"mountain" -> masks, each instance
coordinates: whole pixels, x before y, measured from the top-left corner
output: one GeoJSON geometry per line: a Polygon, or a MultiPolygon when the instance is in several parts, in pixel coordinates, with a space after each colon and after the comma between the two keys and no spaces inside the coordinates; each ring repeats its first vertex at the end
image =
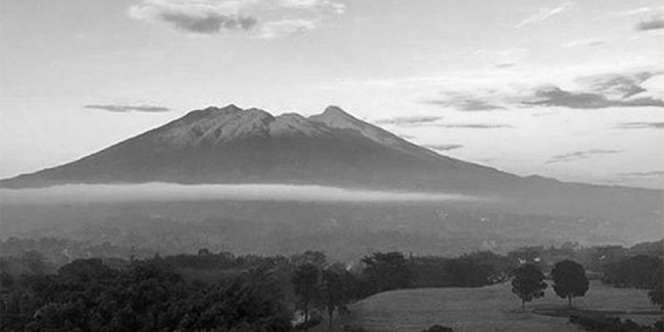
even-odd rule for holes
{"type": "Polygon", "coordinates": [[[334,106],[328,107],[323,113],[308,117],[295,114],[272,115],[265,111],[253,108],[244,110],[233,104],[222,108],[211,107],[191,112],[176,120],[71,163],[0,181],[0,187],[15,188],[77,183],[121,183],[172,182],[189,184],[208,183],[267,183],[314,184],[394,190],[445,191],[492,197],[495,205],[504,209],[560,215],[589,215],[612,219],[662,221],[662,191],[566,183],[540,177],[521,177],[491,168],[447,157],[411,143],[387,131],[358,119],[334,106]]]}
{"type": "Polygon", "coordinates": [[[446,157],[406,141],[389,132],[357,119],[339,108],[330,105],[323,113],[306,118],[297,114],[284,114],[276,117],[260,109],[241,109],[233,104],[222,108],[211,107],[191,112],[179,119],[71,163],[2,181],[0,185],[7,187],[37,187],[69,183],[135,183],[156,181],[186,183],[296,183],[438,190],[443,183],[449,189],[462,190],[469,177],[483,177],[487,181],[515,179],[516,177],[488,168],[446,157]],[[432,187],[430,180],[435,177],[437,185],[432,187]]]}

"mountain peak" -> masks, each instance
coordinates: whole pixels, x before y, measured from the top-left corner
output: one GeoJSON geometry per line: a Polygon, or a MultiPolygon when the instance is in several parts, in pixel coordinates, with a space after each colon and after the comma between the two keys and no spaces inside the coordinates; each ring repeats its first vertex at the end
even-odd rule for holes
{"type": "Polygon", "coordinates": [[[321,114],[331,116],[333,115],[336,116],[340,116],[349,117],[353,118],[353,117],[338,106],[334,105],[329,105],[331,106],[326,107],[323,113],[321,114]]]}

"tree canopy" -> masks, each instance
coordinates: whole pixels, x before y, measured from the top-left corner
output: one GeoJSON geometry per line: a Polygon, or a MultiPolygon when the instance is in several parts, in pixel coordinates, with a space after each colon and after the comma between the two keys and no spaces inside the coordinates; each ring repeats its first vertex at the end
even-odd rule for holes
{"type": "Polygon", "coordinates": [[[556,263],[551,273],[552,278],[554,282],[553,288],[555,292],[559,297],[568,299],[568,303],[571,308],[573,297],[580,297],[585,295],[589,288],[589,282],[586,276],[584,267],[576,262],[569,260],[563,260],[563,261],[556,263]]]}
{"type": "Polygon", "coordinates": [[[512,292],[520,298],[522,302],[522,308],[525,309],[525,303],[544,296],[544,291],[547,287],[547,285],[544,281],[544,275],[538,266],[533,264],[528,263],[520,266],[513,271],[513,278],[511,283],[512,287],[512,292]]]}

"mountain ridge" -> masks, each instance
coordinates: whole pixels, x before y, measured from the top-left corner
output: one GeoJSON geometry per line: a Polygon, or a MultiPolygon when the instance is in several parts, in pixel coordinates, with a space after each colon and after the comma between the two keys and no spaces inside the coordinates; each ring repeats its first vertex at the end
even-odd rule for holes
{"type": "MultiPolygon", "coordinates": [[[[442,155],[407,141],[383,129],[357,119],[336,106],[328,106],[323,113],[306,117],[293,113],[288,113],[275,116],[263,110],[255,108],[242,109],[232,104],[222,108],[212,107],[192,111],[183,116],[164,125],[133,137],[75,161],[62,165],[0,181],[0,187],[39,186],[66,183],[142,182],[151,181],[198,183],[205,183],[205,179],[187,181],[182,179],[160,178],[119,178],[105,177],[105,167],[97,165],[100,177],[96,180],[90,176],[81,178],[66,169],[81,163],[87,164],[103,158],[104,154],[116,154],[120,151],[127,153],[127,146],[141,152],[129,151],[134,156],[122,155],[113,160],[114,164],[123,159],[140,159],[136,154],[162,154],[183,152],[182,158],[190,157],[188,150],[201,150],[198,157],[205,153],[212,155],[222,154],[224,149],[236,144],[250,144],[284,142],[297,143],[288,151],[297,153],[298,148],[309,143],[316,144],[321,150],[330,149],[324,144],[337,142],[344,145],[348,153],[356,153],[362,150],[371,151],[370,157],[378,158],[397,153],[417,161],[425,168],[435,168],[444,163],[446,168],[453,169],[461,167],[493,172],[506,176],[513,176],[488,167],[468,163],[442,155]],[[294,142],[298,139],[311,141],[309,142],[294,142]],[[430,165],[437,162],[438,166],[430,165]]],[[[213,183],[234,182],[232,177],[212,179],[213,183]]],[[[274,164],[274,160],[261,160],[267,164],[274,164]]],[[[306,159],[306,153],[299,156],[306,159]]],[[[386,159],[400,159],[393,156],[386,159]]],[[[354,159],[347,155],[345,159],[354,159]]],[[[142,165],[135,164],[139,169],[142,165]]]]}

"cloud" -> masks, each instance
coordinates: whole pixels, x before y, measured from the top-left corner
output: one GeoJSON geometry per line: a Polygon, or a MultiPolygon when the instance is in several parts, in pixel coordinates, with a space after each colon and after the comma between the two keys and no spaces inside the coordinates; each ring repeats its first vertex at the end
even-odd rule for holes
{"type": "Polygon", "coordinates": [[[564,48],[570,48],[582,46],[585,47],[594,47],[601,46],[606,44],[606,41],[601,39],[594,38],[591,38],[587,39],[576,40],[560,45],[564,48]]]}
{"type": "Polygon", "coordinates": [[[617,128],[622,129],[664,129],[664,122],[626,122],[618,125],[617,128]]]}
{"type": "Polygon", "coordinates": [[[465,95],[465,96],[452,97],[448,99],[438,100],[431,100],[424,102],[430,104],[456,108],[457,110],[466,111],[488,111],[505,109],[504,107],[499,105],[493,104],[486,100],[477,97],[465,95]]]}
{"type": "Polygon", "coordinates": [[[587,86],[589,90],[602,94],[608,97],[619,98],[628,98],[648,90],[642,86],[649,79],[662,74],[662,72],[655,72],[641,71],[639,72],[624,74],[608,74],[594,75],[580,78],[577,81],[587,86]]]}
{"type": "Polygon", "coordinates": [[[256,37],[263,38],[274,38],[281,37],[295,33],[310,31],[318,27],[323,19],[332,15],[338,15],[345,12],[345,5],[333,0],[197,0],[193,1],[179,0],[143,0],[138,4],[129,7],[129,16],[137,20],[168,25],[178,31],[194,34],[210,35],[228,32],[245,31],[256,37]]]}
{"type": "Polygon", "coordinates": [[[554,8],[542,8],[535,14],[526,18],[516,25],[515,24],[515,28],[521,28],[525,26],[542,22],[554,16],[561,14],[569,9],[573,6],[573,2],[566,2],[554,8]]]}
{"type": "Polygon", "coordinates": [[[660,15],[658,16],[654,16],[647,20],[643,21],[641,21],[638,25],[637,23],[636,29],[642,31],[664,29],[664,15],[660,15]]]}
{"type": "Polygon", "coordinates": [[[307,32],[315,29],[319,24],[317,21],[304,19],[287,19],[273,22],[269,22],[263,25],[259,34],[259,38],[270,39],[277,38],[294,34],[307,32]]]}
{"type": "MultiPolygon", "coordinates": [[[[440,91],[439,96],[418,101],[423,104],[455,108],[461,111],[486,111],[510,109],[529,107],[560,107],[574,109],[598,109],[618,107],[651,107],[664,108],[664,69],[653,67],[647,70],[641,69],[622,72],[606,72],[578,77],[571,75],[562,80],[562,85],[547,83],[544,78],[535,84],[525,81],[511,81],[488,80],[475,83],[460,91],[440,91]]],[[[443,80],[440,84],[448,83],[443,80]]]]}
{"type": "Polygon", "coordinates": [[[458,123],[454,124],[435,124],[436,127],[450,128],[471,129],[488,129],[509,128],[514,128],[510,125],[502,124],[496,124],[476,123],[458,123]]]}
{"type": "Polygon", "coordinates": [[[407,126],[412,126],[426,124],[438,121],[443,118],[439,116],[410,116],[408,117],[398,117],[387,119],[383,119],[375,121],[376,124],[388,125],[407,126]]]}
{"type": "Polygon", "coordinates": [[[84,105],[84,108],[89,109],[100,110],[119,113],[138,112],[155,113],[159,113],[168,112],[172,110],[165,107],[160,106],[146,105],[125,105],[107,104],[103,105],[95,104],[89,105],[84,105]]]}
{"type": "Polygon", "coordinates": [[[515,67],[518,64],[511,62],[507,62],[505,63],[501,63],[493,65],[497,68],[502,69],[503,69],[515,67]]]}
{"type": "Polygon", "coordinates": [[[161,17],[165,22],[171,23],[178,29],[189,32],[205,34],[211,34],[220,32],[222,30],[248,30],[255,26],[258,21],[252,17],[239,17],[210,14],[204,16],[198,17],[189,16],[182,13],[163,13],[161,17]]]}
{"type": "Polygon", "coordinates": [[[464,146],[460,144],[444,144],[442,145],[424,145],[424,147],[434,150],[441,151],[448,151],[462,148],[464,146]]]}
{"type": "Polygon", "coordinates": [[[628,177],[664,177],[664,170],[655,170],[655,171],[635,172],[620,173],[619,176],[628,177]]]}
{"type": "Polygon", "coordinates": [[[591,158],[595,156],[603,155],[607,155],[621,153],[621,150],[597,149],[592,149],[590,150],[578,151],[564,154],[556,155],[550,158],[546,163],[549,164],[553,163],[570,162],[578,160],[587,159],[591,158]]]}
{"type": "Polygon", "coordinates": [[[624,17],[642,15],[652,15],[662,11],[664,11],[664,6],[660,6],[662,7],[640,7],[624,11],[614,12],[610,14],[613,16],[622,16],[624,17]]]}
{"type": "Polygon", "coordinates": [[[542,88],[535,91],[534,95],[523,101],[522,104],[527,105],[555,107],[563,107],[575,109],[597,109],[615,107],[664,107],[664,100],[651,97],[645,97],[625,99],[608,99],[604,94],[589,92],[577,92],[564,90],[556,86],[549,86],[551,87],[542,88]]]}
{"type": "Polygon", "coordinates": [[[624,11],[610,13],[614,16],[625,17],[641,16],[641,21],[635,26],[636,30],[643,31],[653,30],[664,29],[664,6],[654,7],[644,7],[640,7],[624,11]]]}

